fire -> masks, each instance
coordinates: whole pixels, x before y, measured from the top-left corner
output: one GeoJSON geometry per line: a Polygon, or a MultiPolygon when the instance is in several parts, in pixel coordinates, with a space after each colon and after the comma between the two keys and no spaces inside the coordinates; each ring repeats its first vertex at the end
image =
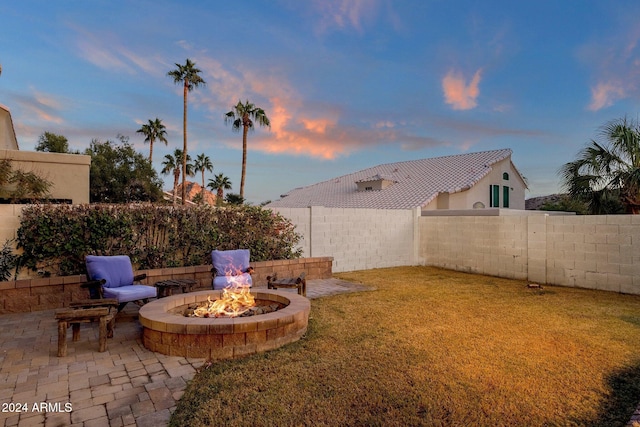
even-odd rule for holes
{"type": "Polygon", "coordinates": [[[193,315],[196,317],[237,317],[256,305],[254,296],[250,294],[249,287],[250,286],[235,283],[225,288],[222,293],[221,298],[216,300],[211,300],[210,296],[207,297],[207,302],[195,309],[193,315]]]}

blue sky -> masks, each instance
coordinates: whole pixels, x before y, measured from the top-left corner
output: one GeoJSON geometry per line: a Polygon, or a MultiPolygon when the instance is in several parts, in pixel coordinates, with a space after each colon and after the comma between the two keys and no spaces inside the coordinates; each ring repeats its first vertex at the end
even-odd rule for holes
{"type": "MultiPolygon", "coordinates": [[[[0,103],[10,108],[21,150],[32,150],[45,130],[66,136],[72,149],[84,150],[93,138],[115,140],[117,134],[126,135],[138,151],[148,156],[149,147],[135,131],[150,119],[160,118],[167,127],[169,145],[154,144],[154,166],[159,173],[163,156],[182,146],[182,90],[166,74],[188,58],[195,62],[207,84],[189,93],[188,138],[190,156],[206,153],[215,165],[213,174],[224,173],[233,182],[232,192],[239,192],[242,137],[223,122],[224,114],[240,100],[248,100],[265,110],[272,126],[250,132],[245,197],[254,204],[276,199],[288,190],[384,163],[511,147],[515,164],[530,183],[527,197],[559,192],[558,169],[579,151],[607,121],[627,116],[636,120],[640,101],[640,3],[636,0],[605,1],[585,0],[490,1],[464,0],[292,0],[219,2],[154,0],[150,1],[25,0],[0,3],[0,103]]],[[[172,177],[162,174],[167,190],[172,186],[172,177]]]]}

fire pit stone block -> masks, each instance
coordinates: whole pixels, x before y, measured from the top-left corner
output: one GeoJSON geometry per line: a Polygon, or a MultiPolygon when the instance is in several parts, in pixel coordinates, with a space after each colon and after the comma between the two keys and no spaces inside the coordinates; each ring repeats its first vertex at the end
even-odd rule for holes
{"type": "Polygon", "coordinates": [[[256,299],[272,301],[285,305],[282,309],[270,313],[248,317],[226,318],[191,318],[168,312],[170,310],[190,304],[206,302],[209,295],[213,299],[219,298],[220,291],[204,291],[185,294],[179,294],[160,299],[147,304],[140,309],[139,317],[143,328],[143,343],[147,349],[167,355],[217,360],[243,357],[252,354],[272,350],[300,339],[307,330],[310,307],[310,301],[304,297],[295,294],[274,290],[264,291],[252,291],[256,299]]]}

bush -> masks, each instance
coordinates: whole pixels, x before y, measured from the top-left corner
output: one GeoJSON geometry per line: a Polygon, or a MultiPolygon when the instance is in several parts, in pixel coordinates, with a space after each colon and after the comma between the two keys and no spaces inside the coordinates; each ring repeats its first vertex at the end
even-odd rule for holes
{"type": "Polygon", "coordinates": [[[302,250],[294,248],[300,239],[291,222],[280,215],[259,207],[243,206],[216,208],[206,205],[190,207],[142,204],[122,205],[93,205],[32,205],[24,208],[18,235],[18,247],[23,249],[21,265],[47,274],[58,275],[80,274],[85,272],[84,257],[88,254],[114,255],[123,254],[130,255],[135,269],[146,269],[210,264],[210,250],[217,249],[223,250],[242,248],[251,249],[251,261],[299,258],[302,250]]]}
{"type": "Polygon", "coordinates": [[[13,252],[13,240],[6,240],[0,252],[0,281],[6,281],[10,279],[12,271],[16,268],[17,259],[18,257],[13,252]]]}

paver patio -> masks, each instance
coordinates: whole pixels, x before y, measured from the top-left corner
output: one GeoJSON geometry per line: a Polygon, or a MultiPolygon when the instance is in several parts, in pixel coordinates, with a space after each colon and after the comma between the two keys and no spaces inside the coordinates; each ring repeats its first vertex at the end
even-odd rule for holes
{"type": "MultiPolygon", "coordinates": [[[[0,426],[73,426],[82,427],[105,426],[115,427],[134,426],[159,426],[166,425],[189,380],[193,377],[205,360],[167,356],[149,351],[142,345],[141,336],[142,327],[137,319],[138,306],[130,304],[118,315],[114,337],[109,339],[106,352],[98,352],[98,329],[96,324],[83,324],[79,342],[68,342],[68,356],[57,357],[58,330],[53,310],[5,315],[0,316],[0,413],[0,426]]],[[[334,279],[308,280],[307,297],[313,298],[366,289],[362,286],[334,279]]]]}

